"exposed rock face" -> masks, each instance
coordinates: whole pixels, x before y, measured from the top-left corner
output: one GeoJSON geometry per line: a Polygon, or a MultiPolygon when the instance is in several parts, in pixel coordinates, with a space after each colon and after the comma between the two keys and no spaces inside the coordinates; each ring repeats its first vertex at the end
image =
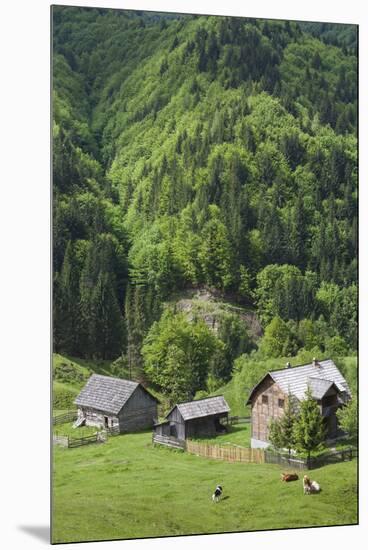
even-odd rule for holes
{"type": "Polygon", "coordinates": [[[177,310],[184,312],[189,320],[193,320],[195,317],[203,319],[207,326],[217,334],[221,323],[221,319],[227,314],[234,314],[243,320],[252,339],[256,341],[264,334],[258,318],[255,312],[244,308],[227,303],[218,291],[213,291],[206,288],[201,288],[187,293],[190,296],[179,300],[176,304],[177,310]]]}

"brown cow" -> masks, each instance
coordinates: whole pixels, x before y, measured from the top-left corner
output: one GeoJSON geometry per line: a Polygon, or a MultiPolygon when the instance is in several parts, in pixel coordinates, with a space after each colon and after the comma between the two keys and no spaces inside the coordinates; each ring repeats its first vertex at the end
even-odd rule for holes
{"type": "Polygon", "coordinates": [[[281,480],[286,482],[295,481],[299,479],[298,475],[295,473],[282,473],[281,476],[281,480]]]}

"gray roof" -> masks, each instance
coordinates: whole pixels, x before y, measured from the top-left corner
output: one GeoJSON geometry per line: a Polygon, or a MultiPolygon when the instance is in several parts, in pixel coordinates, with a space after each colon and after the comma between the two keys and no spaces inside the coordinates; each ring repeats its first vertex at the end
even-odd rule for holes
{"type": "Polygon", "coordinates": [[[305,396],[308,385],[308,381],[312,380],[312,394],[314,389],[318,396],[326,386],[327,381],[330,385],[334,383],[339,391],[351,398],[351,393],[348,385],[344,377],[331,359],[317,361],[316,367],[311,363],[289,368],[285,368],[275,371],[271,371],[263,378],[261,382],[254,387],[248,400],[249,403],[258,385],[269,375],[285,393],[290,393],[301,401],[305,396]],[[318,378],[319,382],[314,381],[318,378]]]}
{"type": "Polygon", "coordinates": [[[216,397],[207,398],[199,400],[178,404],[176,406],[185,421],[190,419],[209,416],[217,414],[229,412],[230,408],[227,403],[223,396],[214,396],[216,397]]]}
{"type": "Polygon", "coordinates": [[[336,386],[333,381],[327,380],[321,378],[309,377],[307,380],[307,385],[310,389],[313,397],[318,400],[323,398],[323,397],[332,386],[336,386]]]}
{"type": "Polygon", "coordinates": [[[82,406],[90,407],[98,410],[114,414],[118,414],[123,406],[127,401],[139,385],[138,383],[128,380],[95,374],[93,374],[89,379],[84,387],[76,399],[75,404],[82,406]]]}

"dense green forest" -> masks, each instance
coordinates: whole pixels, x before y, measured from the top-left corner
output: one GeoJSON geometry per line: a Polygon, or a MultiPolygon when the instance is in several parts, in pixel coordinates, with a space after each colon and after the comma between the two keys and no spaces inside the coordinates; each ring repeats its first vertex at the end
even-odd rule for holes
{"type": "Polygon", "coordinates": [[[342,357],[357,352],[357,51],[356,27],[223,17],[175,15],[53,6],[53,262],[54,350],[73,357],[114,360],[116,369],[134,369],[135,376],[154,385],[172,400],[190,398],[197,392],[214,391],[254,360],[301,355],[342,357]],[[262,330],[252,334],[247,315],[259,321],[262,330]],[[198,306],[204,290],[210,298],[198,306]],[[181,306],[186,297],[190,309],[181,306]]]}

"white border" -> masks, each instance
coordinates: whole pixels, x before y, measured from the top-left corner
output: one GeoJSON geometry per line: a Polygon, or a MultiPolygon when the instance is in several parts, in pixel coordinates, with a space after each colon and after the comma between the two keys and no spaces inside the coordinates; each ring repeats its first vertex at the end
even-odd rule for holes
{"type": "MultiPolygon", "coordinates": [[[[0,433],[1,445],[1,542],[4,548],[43,548],[48,544],[19,527],[47,527],[49,516],[49,263],[49,200],[49,2],[43,0],[10,2],[2,5],[0,41],[1,62],[1,135],[2,145],[0,221],[1,249],[1,323],[2,346],[1,363],[2,429],[0,433]]],[[[295,546],[303,548],[328,546],[338,550],[363,541],[368,535],[367,455],[367,365],[367,347],[366,340],[368,290],[366,285],[367,249],[364,238],[367,233],[367,127],[368,113],[366,93],[368,89],[368,23],[363,2],[333,0],[298,2],[294,0],[259,0],[255,2],[236,0],[192,0],[66,1],[61,4],[161,11],[230,15],[284,19],[356,23],[360,25],[360,333],[360,426],[361,430],[360,487],[360,527],[323,528],[210,536],[128,541],[60,546],[60,548],[100,548],[153,549],[174,547],[178,549],[207,547],[219,549],[226,545],[237,547],[271,544],[275,550],[295,546]]]]}

